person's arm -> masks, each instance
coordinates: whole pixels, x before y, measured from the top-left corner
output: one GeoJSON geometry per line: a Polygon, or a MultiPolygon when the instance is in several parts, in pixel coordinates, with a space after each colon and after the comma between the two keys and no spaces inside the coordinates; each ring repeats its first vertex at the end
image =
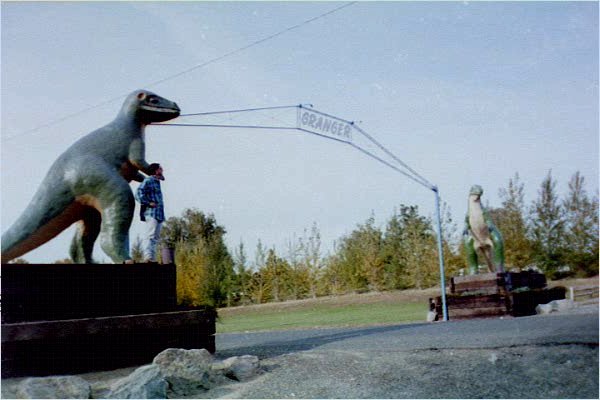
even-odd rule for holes
{"type": "Polygon", "coordinates": [[[137,194],[136,197],[142,206],[148,206],[149,202],[148,196],[147,193],[147,180],[144,180],[138,187],[136,194],[137,194]]]}

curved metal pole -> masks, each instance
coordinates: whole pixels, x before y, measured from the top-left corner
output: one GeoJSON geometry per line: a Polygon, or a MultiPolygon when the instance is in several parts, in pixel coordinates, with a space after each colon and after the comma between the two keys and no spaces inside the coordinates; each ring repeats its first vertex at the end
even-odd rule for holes
{"type": "Polygon", "coordinates": [[[356,126],[353,122],[344,120],[334,116],[315,110],[311,108],[310,111],[345,122],[351,125],[372,142],[376,145],[397,162],[414,174],[415,176],[409,174],[365,149],[350,142],[301,128],[299,120],[299,110],[306,107],[301,104],[296,106],[287,106],[269,107],[249,109],[206,113],[187,114],[188,116],[197,115],[206,115],[220,113],[253,111],[280,108],[289,108],[298,107],[297,123],[296,127],[259,126],[239,125],[189,124],[166,123],[152,124],[158,126],[186,126],[228,128],[247,128],[270,129],[281,129],[296,130],[316,135],[328,139],[348,144],[387,166],[399,172],[421,185],[431,190],[435,193],[437,236],[439,260],[441,293],[443,313],[443,320],[448,321],[446,297],[445,274],[440,208],[439,191],[438,187],[433,185],[403,162],[391,152],[364,131],[356,126]]]}
{"type": "Polygon", "coordinates": [[[432,189],[435,194],[436,220],[437,220],[437,228],[438,248],[440,271],[440,277],[441,293],[442,301],[443,317],[443,321],[448,321],[446,298],[445,274],[444,261],[443,251],[442,232],[441,221],[440,208],[439,191],[436,185],[432,189]]]}

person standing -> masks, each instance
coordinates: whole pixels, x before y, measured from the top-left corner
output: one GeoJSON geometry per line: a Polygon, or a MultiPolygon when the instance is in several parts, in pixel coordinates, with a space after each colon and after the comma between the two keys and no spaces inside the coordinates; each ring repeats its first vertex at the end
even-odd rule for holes
{"type": "Polygon", "coordinates": [[[138,186],[136,199],[141,203],[140,219],[145,222],[145,227],[143,238],[143,245],[145,262],[157,262],[156,253],[157,246],[160,238],[161,226],[165,219],[163,198],[162,194],[160,181],[164,181],[163,168],[159,163],[154,163],[149,166],[148,172],[152,174],[145,178],[143,182],[138,186]]]}

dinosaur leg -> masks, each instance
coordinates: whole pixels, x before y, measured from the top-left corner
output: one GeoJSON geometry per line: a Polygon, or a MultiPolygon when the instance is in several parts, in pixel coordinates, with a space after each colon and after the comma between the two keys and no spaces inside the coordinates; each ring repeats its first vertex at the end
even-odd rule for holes
{"type": "Polygon", "coordinates": [[[123,180],[124,187],[114,193],[110,202],[105,205],[102,211],[103,217],[100,231],[101,239],[101,246],[104,252],[116,263],[122,263],[131,259],[129,251],[129,229],[132,221],[135,206],[133,194],[127,183],[123,180]]]}
{"type": "Polygon", "coordinates": [[[467,262],[469,270],[469,274],[472,275],[476,274],[478,271],[478,257],[474,245],[474,238],[470,235],[466,235],[463,242],[466,254],[467,262]]]}
{"type": "Polygon", "coordinates": [[[70,250],[70,255],[73,262],[78,263],[90,264],[94,263],[92,256],[94,244],[100,232],[102,218],[100,212],[91,207],[86,207],[83,212],[83,217],[81,221],[79,221],[79,225],[72,242],[70,250]]]}
{"type": "MultiPolygon", "coordinates": [[[[135,206],[135,201],[129,184],[117,173],[109,167],[92,158],[84,161],[88,165],[93,165],[93,171],[86,171],[85,180],[81,183],[79,201],[100,211],[101,215],[100,236],[101,249],[111,258],[114,263],[122,263],[131,259],[129,251],[129,230],[133,217],[135,206]]],[[[89,236],[88,246],[92,240],[89,236]]]]}
{"type": "Polygon", "coordinates": [[[493,254],[492,256],[493,262],[497,269],[497,272],[505,272],[505,264],[504,245],[502,236],[498,230],[495,229],[490,232],[492,241],[494,245],[493,248],[493,254]]]}
{"type": "Polygon", "coordinates": [[[484,256],[486,263],[489,272],[496,272],[496,268],[493,263],[492,258],[492,254],[493,250],[491,245],[483,245],[481,249],[482,253],[484,256]]]}

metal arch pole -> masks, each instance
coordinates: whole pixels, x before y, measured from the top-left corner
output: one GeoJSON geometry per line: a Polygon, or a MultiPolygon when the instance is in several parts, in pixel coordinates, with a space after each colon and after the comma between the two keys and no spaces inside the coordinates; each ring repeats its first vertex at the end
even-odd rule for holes
{"type": "Polygon", "coordinates": [[[447,311],[446,294],[445,278],[444,257],[443,253],[442,230],[441,223],[440,206],[439,191],[436,185],[432,189],[435,194],[435,203],[436,211],[437,227],[438,249],[440,270],[440,274],[441,294],[442,299],[443,321],[447,321],[448,319],[447,311]]]}
{"type": "MultiPolygon", "coordinates": [[[[302,104],[294,106],[268,107],[271,108],[290,108],[297,107],[296,127],[279,127],[232,125],[177,124],[152,124],[160,126],[192,126],[215,127],[244,128],[279,129],[286,129],[297,130],[313,134],[351,145],[357,149],[381,162],[395,170],[402,173],[416,182],[432,190],[435,194],[435,201],[436,213],[438,250],[440,270],[440,276],[443,317],[444,322],[448,320],[447,310],[444,261],[440,207],[439,190],[437,186],[432,185],[398,159],[390,152],[359,128],[355,126],[353,122],[344,120],[316,110],[311,109],[311,112],[315,112],[325,116],[337,119],[352,125],[356,128],[385,152],[412,172],[421,179],[418,179],[402,171],[385,161],[351,142],[349,142],[307,130],[300,127],[300,117],[301,109],[304,108],[302,104]]],[[[268,108],[257,109],[237,110],[235,111],[252,111],[266,109],[268,108]]],[[[210,113],[199,113],[197,114],[187,114],[190,115],[202,115],[210,113]]]]}

